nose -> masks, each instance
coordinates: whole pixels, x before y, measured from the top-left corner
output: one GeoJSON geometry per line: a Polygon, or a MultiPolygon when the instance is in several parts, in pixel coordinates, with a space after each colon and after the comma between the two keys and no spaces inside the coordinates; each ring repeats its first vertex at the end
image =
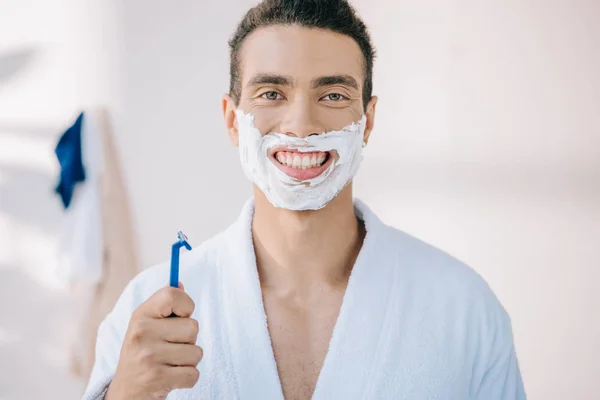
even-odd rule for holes
{"type": "Polygon", "coordinates": [[[315,111],[312,106],[309,100],[297,99],[287,106],[280,126],[280,132],[289,136],[294,136],[299,138],[303,138],[324,132],[323,128],[318,122],[315,115],[315,111]]]}

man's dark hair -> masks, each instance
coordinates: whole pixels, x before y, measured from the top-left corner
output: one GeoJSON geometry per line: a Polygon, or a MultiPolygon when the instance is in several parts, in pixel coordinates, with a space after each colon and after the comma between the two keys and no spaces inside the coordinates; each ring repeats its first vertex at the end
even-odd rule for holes
{"type": "Polygon", "coordinates": [[[235,33],[229,42],[230,50],[230,94],[237,106],[241,93],[241,78],[239,52],[246,37],[255,30],[261,27],[277,25],[293,25],[311,28],[319,28],[346,35],[355,40],[359,46],[364,56],[364,80],[362,97],[365,109],[372,96],[372,73],[375,54],[367,28],[347,0],[264,0],[256,6],[248,11],[238,26],[235,33]]]}

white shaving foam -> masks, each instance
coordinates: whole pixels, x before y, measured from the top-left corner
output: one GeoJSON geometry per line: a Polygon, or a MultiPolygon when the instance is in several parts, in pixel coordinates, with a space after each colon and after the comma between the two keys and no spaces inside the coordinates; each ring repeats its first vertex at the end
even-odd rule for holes
{"type": "Polygon", "coordinates": [[[354,177],[362,160],[362,149],[365,145],[364,134],[366,123],[366,115],[357,122],[347,126],[338,131],[332,131],[303,138],[293,137],[280,133],[270,133],[263,135],[254,125],[254,116],[237,109],[236,114],[239,133],[239,149],[240,159],[244,172],[250,181],[257,185],[271,203],[276,207],[291,210],[317,210],[326,206],[354,177]],[[330,156],[333,160],[325,171],[315,178],[307,180],[300,180],[290,177],[278,168],[269,156],[270,149],[281,147],[302,152],[333,151],[337,152],[337,157],[330,156]]]}

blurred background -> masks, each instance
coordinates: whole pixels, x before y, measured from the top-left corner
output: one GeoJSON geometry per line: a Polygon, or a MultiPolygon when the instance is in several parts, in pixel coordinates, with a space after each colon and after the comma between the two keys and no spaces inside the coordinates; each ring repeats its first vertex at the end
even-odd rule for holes
{"type": "MultiPolygon", "coordinates": [[[[512,317],[518,357],[529,398],[548,400],[600,400],[600,141],[600,4],[597,0],[425,1],[353,0],[354,4],[369,27],[378,53],[374,76],[374,92],[380,97],[376,126],[355,184],[356,196],[366,201],[385,222],[441,248],[470,265],[486,279],[512,317]]],[[[105,130],[111,136],[130,215],[132,265],[120,266],[138,270],[168,259],[171,244],[181,228],[196,245],[231,224],[251,190],[238,164],[236,150],[229,145],[221,117],[220,96],[228,90],[228,39],[244,12],[257,1],[229,0],[225,2],[136,0],[0,0],[0,400],[80,398],[86,377],[74,363],[86,322],[99,290],[92,284],[66,285],[58,250],[68,214],[54,190],[60,170],[54,151],[59,138],[81,111],[102,109],[108,121],[105,130]]],[[[120,282],[111,288],[118,296],[120,282]]]]}

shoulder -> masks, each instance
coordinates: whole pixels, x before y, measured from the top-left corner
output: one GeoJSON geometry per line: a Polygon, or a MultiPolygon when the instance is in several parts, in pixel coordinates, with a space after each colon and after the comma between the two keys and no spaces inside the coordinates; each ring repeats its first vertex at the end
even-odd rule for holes
{"type": "Polygon", "coordinates": [[[458,302],[473,301],[485,299],[490,307],[498,307],[499,303],[494,294],[484,279],[477,272],[460,260],[438,248],[405,232],[383,223],[367,205],[356,198],[355,203],[355,209],[359,218],[364,220],[367,231],[366,241],[371,240],[369,244],[369,258],[381,263],[385,263],[394,269],[394,276],[399,280],[398,284],[411,288],[410,292],[415,296],[425,295],[435,300],[458,302]]]}
{"type": "Polygon", "coordinates": [[[444,251],[413,236],[389,226],[385,226],[387,242],[385,246],[395,254],[397,262],[395,266],[400,272],[396,275],[404,284],[412,286],[411,292],[416,294],[420,301],[432,303],[451,312],[458,312],[462,311],[472,319],[480,320],[482,325],[494,329],[510,330],[510,320],[506,311],[489,285],[483,277],[467,264],[444,251]]]}
{"type": "MultiPolygon", "coordinates": [[[[434,342],[427,345],[450,358],[456,366],[468,366],[467,370],[473,392],[486,393],[485,398],[495,398],[499,390],[512,390],[523,393],[516,356],[510,316],[484,278],[468,265],[438,248],[403,232],[387,227],[389,240],[387,245],[396,252],[397,265],[392,266],[398,271],[395,275],[397,289],[394,301],[402,306],[397,317],[404,323],[408,318],[419,339],[436,332],[434,342]]],[[[409,324],[398,324],[405,327],[409,324]]]]}
{"type": "Polygon", "coordinates": [[[496,354],[509,352],[513,344],[512,324],[509,315],[494,292],[482,276],[462,261],[435,247],[402,231],[387,226],[387,247],[395,253],[395,282],[394,301],[402,312],[397,316],[402,319],[411,318],[423,325],[419,328],[428,331],[443,332],[443,343],[451,343],[455,348],[460,348],[467,360],[474,364],[478,359],[490,360],[496,354]]]}
{"type": "Polygon", "coordinates": [[[440,285],[449,289],[471,287],[475,290],[490,290],[483,278],[473,269],[462,261],[442,250],[424,241],[396,228],[382,224],[381,228],[382,234],[378,235],[381,247],[385,247],[382,251],[393,254],[395,260],[400,268],[412,278],[419,278],[433,285],[440,285]]]}

